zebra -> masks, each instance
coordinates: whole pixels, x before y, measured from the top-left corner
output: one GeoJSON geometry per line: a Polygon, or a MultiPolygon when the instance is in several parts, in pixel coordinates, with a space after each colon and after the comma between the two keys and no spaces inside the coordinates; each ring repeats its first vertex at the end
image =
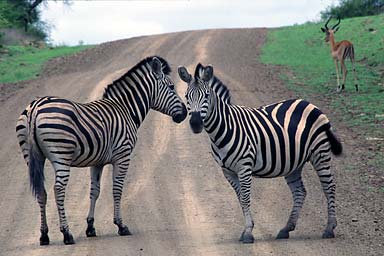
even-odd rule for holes
{"type": "Polygon", "coordinates": [[[335,207],[335,185],[330,168],[331,152],[335,155],[340,155],[342,151],[342,145],[331,130],[331,126],[329,120],[316,106],[302,99],[292,99],[257,108],[253,108],[231,104],[230,94],[227,88],[213,73],[213,67],[209,65],[205,67],[199,63],[196,68],[194,78],[183,65],[177,69],[181,79],[189,85],[186,92],[187,107],[190,117],[190,128],[195,133],[199,133],[204,129],[209,134],[212,155],[221,168],[225,177],[235,191],[242,209],[245,220],[245,227],[239,240],[244,243],[254,243],[252,232],[254,225],[250,210],[250,195],[252,176],[264,178],[284,177],[292,193],[294,204],[286,225],[281,229],[276,238],[278,239],[289,238],[289,232],[294,230],[306,195],[306,191],[301,177],[303,165],[310,160],[319,177],[328,202],[328,222],[322,238],[334,238],[334,229],[337,225],[335,207]]]}
{"type": "Polygon", "coordinates": [[[40,245],[49,245],[46,211],[47,194],[44,185],[44,163],[46,158],[52,163],[55,173],[54,192],[59,215],[60,229],[64,237],[64,244],[75,244],[67,222],[64,208],[65,190],[70,174],[70,167],[90,167],[91,180],[90,197],[90,206],[88,214],[86,236],[91,237],[97,235],[94,226],[94,216],[95,206],[100,190],[100,180],[102,175],[103,167],[107,164],[113,164],[113,173],[114,223],[118,228],[118,234],[122,236],[131,234],[127,226],[123,224],[120,209],[120,203],[125,178],[131,158],[131,154],[137,140],[137,131],[150,109],[172,116],[173,122],[180,123],[187,117],[186,107],[176,92],[174,84],[170,76],[171,69],[166,60],[157,56],[145,58],[119,78],[107,86],[101,99],[84,104],[57,97],[42,97],[31,102],[22,113],[18,120],[16,127],[17,136],[22,153],[29,169],[31,191],[39,203],[41,216],[40,239],[40,245]]]}

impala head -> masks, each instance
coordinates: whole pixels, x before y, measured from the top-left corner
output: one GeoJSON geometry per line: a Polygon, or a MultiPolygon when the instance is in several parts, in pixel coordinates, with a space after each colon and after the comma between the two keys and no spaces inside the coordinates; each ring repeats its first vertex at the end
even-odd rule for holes
{"type": "Polygon", "coordinates": [[[213,78],[213,67],[209,65],[205,67],[199,63],[196,67],[194,77],[189,73],[185,67],[179,67],[178,72],[181,79],[188,84],[188,87],[185,95],[187,102],[187,106],[190,116],[190,127],[194,133],[199,133],[203,130],[204,121],[210,109],[210,105],[212,90],[210,86],[210,83],[213,78]]]}
{"type": "Polygon", "coordinates": [[[330,38],[330,35],[335,33],[339,30],[340,18],[338,18],[338,23],[333,26],[331,27],[333,28],[328,28],[328,24],[332,17],[333,16],[329,17],[325,24],[324,28],[322,27],[321,26],[321,31],[325,33],[326,34],[325,41],[328,42],[329,42],[330,38]]]}
{"type": "Polygon", "coordinates": [[[173,121],[177,123],[181,122],[185,119],[187,115],[187,111],[185,105],[180,98],[176,92],[174,83],[169,75],[171,71],[169,66],[167,62],[163,59],[159,57],[153,57],[149,62],[151,68],[151,72],[155,80],[156,87],[154,87],[152,103],[151,108],[167,115],[172,116],[173,121]]]}

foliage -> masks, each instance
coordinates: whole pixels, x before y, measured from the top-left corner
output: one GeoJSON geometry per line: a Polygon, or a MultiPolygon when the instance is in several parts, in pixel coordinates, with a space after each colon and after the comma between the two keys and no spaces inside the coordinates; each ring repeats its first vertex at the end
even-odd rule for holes
{"type": "Polygon", "coordinates": [[[5,46],[6,51],[2,51],[7,53],[2,55],[1,54],[0,69],[0,83],[12,83],[24,80],[32,79],[38,76],[44,63],[48,60],[55,57],[68,55],[85,49],[91,46],[83,46],[67,47],[65,46],[53,48],[48,48],[40,49],[32,47],[16,46],[5,46]]]}
{"type": "MultiPolygon", "coordinates": [[[[41,20],[41,9],[40,7],[48,2],[48,0],[0,0],[0,28],[20,28],[24,29],[25,33],[33,36],[41,40],[45,40],[48,38],[50,30],[50,26],[41,20]]],[[[63,0],[64,4],[70,5],[72,0],[63,0]]]]}
{"type": "Polygon", "coordinates": [[[331,16],[343,18],[358,17],[376,15],[384,12],[384,0],[340,0],[339,5],[335,6],[330,6],[325,10],[321,12],[322,19],[326,19],[331,16]]]}
{"type": "Polygon", "coordinates": [[[267,43],[263,49],[261,60],[266,63],[287,66],[292,73],[285,74],[284,78],[290,88],[296,91],[300,97],[328,97],[333,108],[339,111],[345,122],[367,137],[384,137],[384,120],[380,119],[384,112],[384,86],[383,82],[384,74],[384,24],[384,15],[355,18],[340,21],[340,29],[336,36],[336,41],[347,39],[353,42],[355,49],[356,67],[360,88],[359,94],[354,92],[353,75],[350,62],[346,62],[348,73],[345,92],[340,95],[336,95],[336,76],[334,64],[330,54],[330,46],[324,42],[324,34],[320,32],[320,28],[324,24],[309,24],[282,28],[271,31],[268,36],[267,43]]]}

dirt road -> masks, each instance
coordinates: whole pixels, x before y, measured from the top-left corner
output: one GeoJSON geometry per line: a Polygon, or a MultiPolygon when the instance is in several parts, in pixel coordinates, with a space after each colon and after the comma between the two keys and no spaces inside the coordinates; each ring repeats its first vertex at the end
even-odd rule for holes
{"type": "MultiPolygon", "coordinates": [[[[16,119],[25,106],[36,96],[57,95],[81,102],[86,102],[97,98],[107,83],[145,57],[151,55],[160,55],[169,61],[173,68],[173,77],[180,95],[184,96],[185,84],[178,79],[176,70],[178,65],[186,65],[191,71],[198,62],[213,64],[217,75],[229,86],[235,103],[244,105],[257,106],[292,97],[278,78],[277,70],[259,63],[258,57],[261,46],[265,41],[266,29],[243,29],[239,30],[217,30],[186,32],[130,39],[107,43],[70,57],[60,58],[50,62],[41,78],[29,82],[2,87],[0,118],[0,139],[1,143],[0,162],[0,255],[230,255],[384,255],[383,222],[383,198],[363,193],[357,174],[345,169],[346,165],[360,161],[358,152],[365,149],[353,137],[343,124],[333,121],[345,146],[346,155],[333,161],[337,185],[337,206],[339,221],[335,239],[323,240],[321,235],[326,223],[326,203],[317,177],[311,167],[305,168],[304,180],[308,194],[297,228],[289,240],[278,241],[273,238],[286,221],[291,207],[291,194],[283,179],[254,180],[252,194],[252,210],[256,224],[254,230],[255,244],[245,245],[237,242],[243,227],[242,213],[234,193],[211,156],[206,134],[193,135],[186,121],[178,126],[167,117],[155,112],[151,112],[140,129],[138,142],[126,182],[122,205],[123,218],[134,235],[121,238],[112,222],[113,212],[111,173],[109,168],[103,173],[101,193],[96,209],[95,224],[98,234],[96,238],[85,238],[86,218],[89,205],[89,169],[72,169],[66,200],[67,217],[77,244],[64,247],[58,225],[58,217],[53,194],[53,171],[48,163],[45,170],[48,190],[48,223],[50,230],[51,245],[44,247],[39,246],[39,209],[30,192],[27,170],[18,148],[14,130],[16,119]]],[[[319,99],[314,99],[316,104],[332,117],[332,111],[319,99]]]]}

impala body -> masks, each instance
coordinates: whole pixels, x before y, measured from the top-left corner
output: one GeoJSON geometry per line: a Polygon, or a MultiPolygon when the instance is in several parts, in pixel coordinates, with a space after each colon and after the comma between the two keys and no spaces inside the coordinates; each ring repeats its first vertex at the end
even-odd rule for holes
{"type": "Polygon", "coordinates": [[[356,91],[358,91],[357,77],[355,67],[354,48],[353,44],[349,41],[343,40],[339,42],[335,42],[335,38],[334,34],[339,30],[340,18],[338,19],[338,23],[331,27],[333,28],[328,28],[328,24],[331,18],[331,16],[325,24],[324,29],[322,26],[321,30],[326,34],[325,41],[329,42],[331,50],[331,54],[335,64],[336,69],[337,81],[337,92],[340,92],[345,89],[345,82],[347,74],[347,69],[345,65],[345,59],[349,58],[351,60],[354,74],[355,86],[356,91]],[[342,78],[342,83],[340,86],[339,71],[339,61],[340,63],[341,69],[343,77],[342,78]]]}

